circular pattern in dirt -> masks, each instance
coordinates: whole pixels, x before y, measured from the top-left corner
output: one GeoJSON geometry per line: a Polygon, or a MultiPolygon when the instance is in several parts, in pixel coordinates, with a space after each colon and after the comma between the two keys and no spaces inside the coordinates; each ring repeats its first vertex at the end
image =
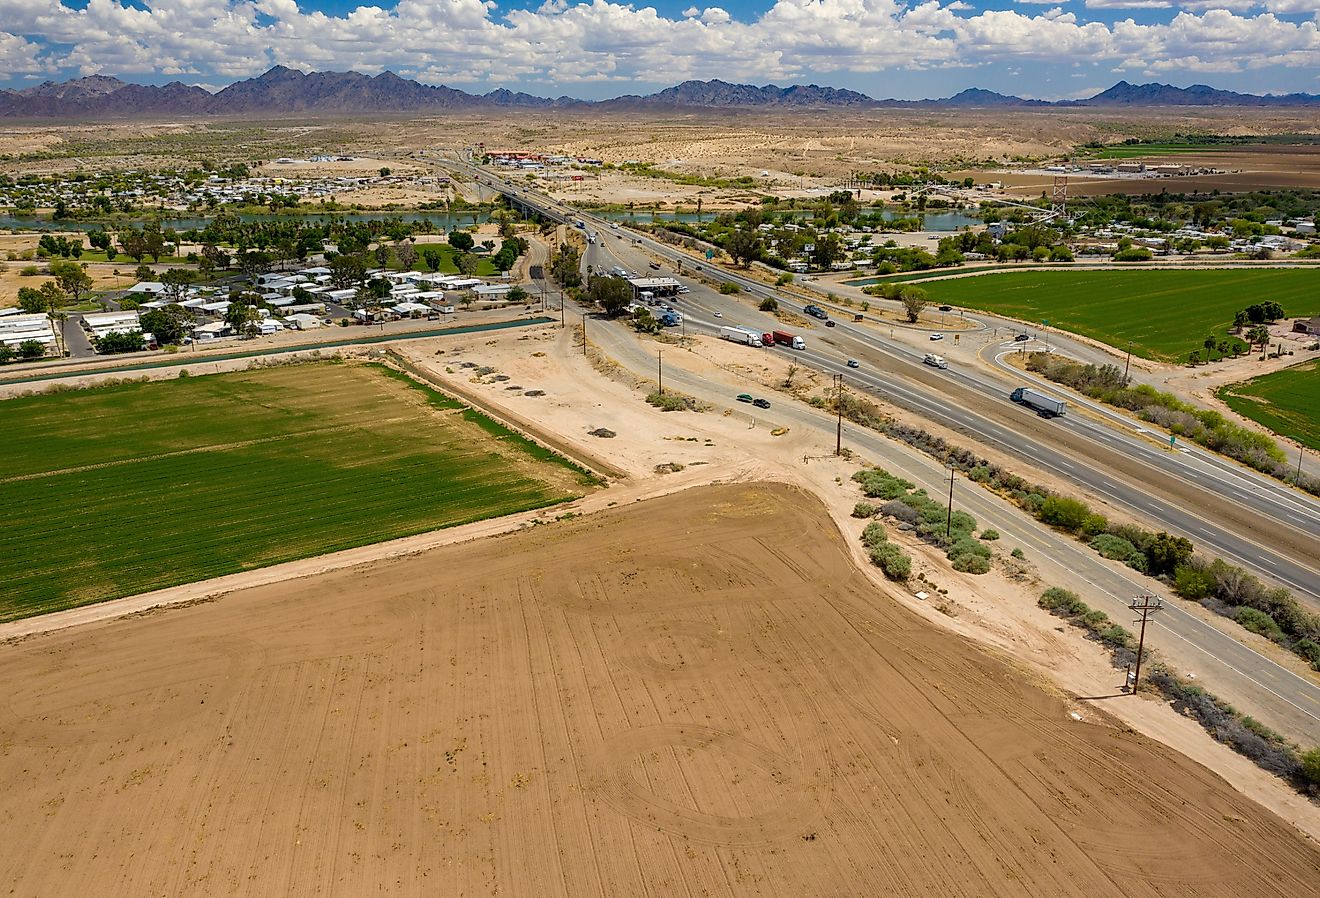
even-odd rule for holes
{"type": "Polygon", "coordinates": [[[678,620],[650,622],[626,628],[619,638],[618,657],[624,665],[642,674],[667,679],[697,676],[706,677],[735,668],[739,662],[736,641],[733,634],[708,621],[678,620]]]}
{"type": "MultiPolygon", "coordinates": [[[[686,838],[718,846],[747,846],[800,838],[823,813],[822,802],[828,794],[828,769],[823,765],[794,763],[790,758],[739,735],[696,724],[663,724],[630,730],[603,745],[600,798],[617,811],[643,825],[686,838]],[[739,803],[760,805],[766,809],[735,816],[700,810],[685,796],[690,782],[710,782],[713,771],[724,773],[724,793],[741,792],[739,803]],[[639,761],[651,786],[638,779],[639,761]]],[[[729,804],[728,793],[719,797],[729,804]]]]}

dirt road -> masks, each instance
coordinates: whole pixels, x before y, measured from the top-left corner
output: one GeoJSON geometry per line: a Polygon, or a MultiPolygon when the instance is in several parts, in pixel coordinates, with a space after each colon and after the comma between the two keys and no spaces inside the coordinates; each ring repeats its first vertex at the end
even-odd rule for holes
{"type": "Polygon", "coordinates": [[[1074,720],[1067,703],[965,640],[926,625],[861,576],[819,501],[791,487],[754,484],[705,488],[499,538],[233,594],[218,602],[33,638],[3,650],[0,674],[12,687],[0,721],[0,815],[7,823],[0,878],[16,894],[331,895],[395,894],[492,895],[1170,895],[1311,894],[1320,876],[1320,850],[1197,765],[1123,728],[1074,720]]]}

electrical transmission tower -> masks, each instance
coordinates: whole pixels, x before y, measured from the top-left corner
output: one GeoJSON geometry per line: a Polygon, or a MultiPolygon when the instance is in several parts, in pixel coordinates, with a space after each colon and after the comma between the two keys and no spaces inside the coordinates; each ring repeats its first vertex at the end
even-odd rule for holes
{"type": "Polygon", "coordinates": [[[1067,214],[1068,190],[1068,176],[1056,176],[1053,180],[1053,189],[1050,209],[1051,219],[1066,220],[1067,214]]]}

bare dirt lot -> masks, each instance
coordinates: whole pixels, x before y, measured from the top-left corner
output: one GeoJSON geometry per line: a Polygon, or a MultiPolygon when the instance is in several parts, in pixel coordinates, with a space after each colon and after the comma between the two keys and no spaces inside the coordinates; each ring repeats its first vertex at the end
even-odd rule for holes
{"type": "Polygon", "coordinates": [[[0,651],[0,675],[11,685],[0,721],[0,814],[7,823],[0,878],[17,895],[117,894],[222,895],[394,894],[495,895],[1310,895],[1320,877],[1320,850],[1199,767],[1122,727],[1073,720],[1064,701],[963,639],[925,625],[861,576],[820,503],[790,486],[714,486],[500,538],[233,594],[217,602],[23,640],[0,651]]]}

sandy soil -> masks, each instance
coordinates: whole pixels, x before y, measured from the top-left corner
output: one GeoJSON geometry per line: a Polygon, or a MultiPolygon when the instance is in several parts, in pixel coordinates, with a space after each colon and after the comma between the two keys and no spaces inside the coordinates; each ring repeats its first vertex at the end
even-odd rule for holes
{"type": "Polygon", "coordinates": [[[474,544],[234,594],[221,602],[34,639],[6,649],[0,667],[13,689],[0,724],[3,816],[25,823],[10,834],[0,873],[18,894],[441,894],[764,894],[1171,895],[1307,894],[1320,875],[1320,851],[1198,766],[1097,714],[1094,723],[1075,719],[1070,705],[964,640],[924,625],[860,574],[820,502],[793,488],[757,484],[713,487],[474,544]]]}

